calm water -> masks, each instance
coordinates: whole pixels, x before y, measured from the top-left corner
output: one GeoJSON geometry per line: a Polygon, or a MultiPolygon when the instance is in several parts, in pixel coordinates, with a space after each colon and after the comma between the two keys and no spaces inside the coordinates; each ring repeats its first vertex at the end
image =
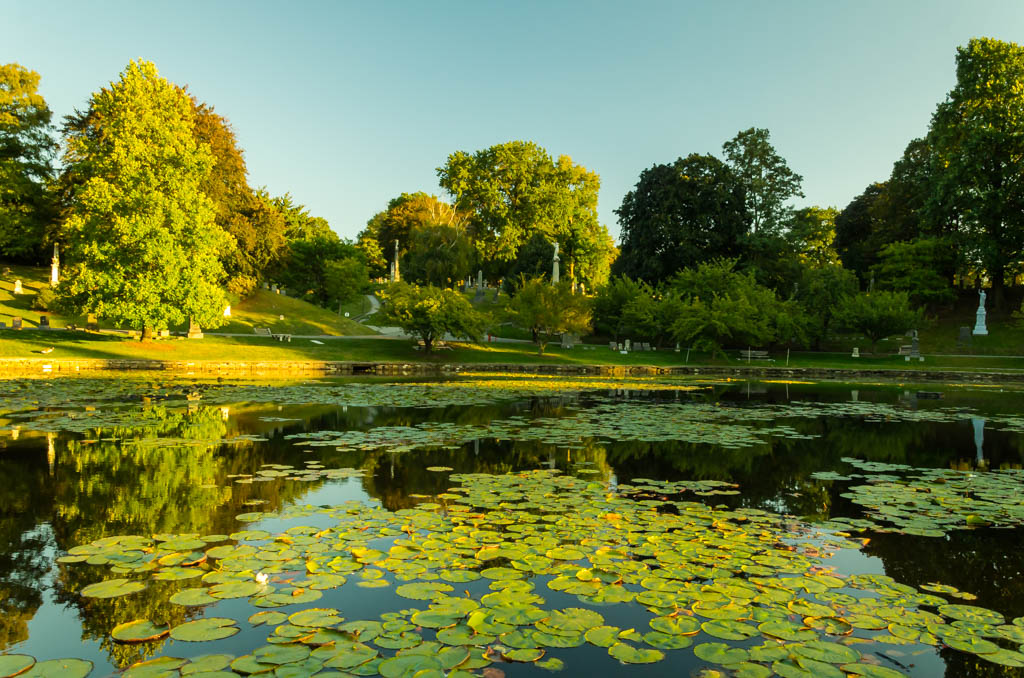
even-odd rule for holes
{"type": "MultiPolygon", "coordinates": [[[[92,676],[109,676],[141,659],[163,655],[187,658],[219,651],[240,656],[264,644],[270,629],[250,625],[244,620],[257,610],[243,598],[192,609],[168,602],[171,593],[198,582],[155,582],[142,592],[110,600],[79,596],[82,587],[113,576],[102,567],[56,561],[70,549],[109,535],[230,534],[242,529],[284,530],[293,525],[330,526],[326,515],[239,523],[238,514],[333,505],[349,501],[377,502],[389,511],[409,509],[455,486],[447,473],[427,467],[451,467],[454,473],[502,473],[551,468],[614,488],[642,479],[673,481],[716,480],[738,484],[740,493],[696,498],[711,505],[789,514],[815,525],[834,517],[862,517],[864,508],[844,496],[850,483],[814,479],[816,471],[852,472],[844,458],[983,473],[1023,466],[1024,435],[1014,430],[1014,416],[1024,410],[1024,393],[993,389],[926,387],[944,392],[937,400],[913,387],[736,383],[701,385],[698,390],[551,389],[538,391],[487,384],[439,401],[409,385],[322,380],[299,387],[71,379],[0,384],[0,650],[45,659],[76,656],[96,663],[92,676]],[[187,643],[172,640],[126,645],[110,640],[113,626],[137,618],[177,624],[204,616],[238,618],[241,632],[221,642],[187,643]],[[745,428],[752,441],[641,440],[661,406],[673,412],[704,412],[745,428]],[[250,476],[278,465],[301,469],[311,464],[328,469],[356,469],[345,477],[250,476]],[[462,428],[442,444],[408,431],[432,431],[429,422],[446,422],[462,428]],[[313,446],[305,433],[366,431],[365,437],[313,446]],[[537,433],[559,421],[581,421],[572,444],[561,438],[575,430],[537,433]],[[594,427],[620,424],[622,440],[594,427]],[[814,416],[814,403],[843,404],[814,416]],[[788,432],[759,435],[756,431],[781,426],[788,432]],[[509,420],[529,433],[509,433],[509,420]],[[748,418],[750,412],[771,412],[773,416],[748,418]]],[[[940,538],[870,531],[863,549],[841,549],[829,563],[839,574],[884,573],[911,587],[938,581],[978,596],[969,603],[997,610],[1008,619],[1024,616],[1022,528],[955,530],[940,538]]],[[[914,676],[1016,676],[1024,673],[953,649],[913,644],[870,647],[880,664],[914,676]]],[[[673,650],[658,664],[625,667],[601,649],[586,644],[547,653],[564,661],[569,676],[583,673],[688,676],[707,666],[688,649],[673,650]]],[[[411,607],[389,588],[358,588],[350,582],[311,604],[287,606],[286,613],[312,606],[338,608],[347,620],[375,619],[383,612],[411,607]]],[[[650,614],[636,602],[600,607],[607,624],[646,631],[650,614]]],[[[584,607],[577,597],[545,589],[542,575],[536,585],[551,607],[584,607]]],[[[507,675],[549,675],[530,664],[499,664],[507,675]]],[[[488,592],[484,581],[462,585],[475,597],[488,592]]]]}

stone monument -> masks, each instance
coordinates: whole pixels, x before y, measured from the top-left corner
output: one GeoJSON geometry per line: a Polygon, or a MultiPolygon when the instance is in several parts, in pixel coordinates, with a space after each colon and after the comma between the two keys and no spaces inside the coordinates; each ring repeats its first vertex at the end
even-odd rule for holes
{"type": "Polygon", "coordinates": [[[907,358],[907,360],[916,359],[920,361],[924,361],[920,353],[918,332],[915,328],[913,331],[910,354],[907,358]]]}
{"type": "Polygon", "coordinates": [[[396,239],[394,242],[394,259],[393,278],[392,282],[400,282],[399,259],[399,241],[396,239]]]}
{"type": "Polygon", "coordinates": [[[22,330],[22,318],[17,316],[16,316],[12,318],[11,325],[11,329],[16,330],[22,330]]]}
{"type": "Polygon", "coordinates": [[[478,290],[482,290],[484,285],[482,269],[478,269],[478,272],[476,286],[478,290]]]}
{"type": "Polygon", "coordinates": [[[98,331],[98,322],[95,314],[90,313],[87,314],[86,325],[87,330],[94,331],[98,331]]]}
{"type": "Polygon", "coordinates": [[[18,279],[14,281],[13,294],[18,295],[23,294],[22,280],[18,279]]]}
{"type": "Polygon", "coordinates": [[[557,284],[560,280],[559,261],[560,263],[559,254],[559,243],[554,243],[554,250],[552,274],[552,284],[557,284]]]}
{"type": "Polygon", "coordinates": [[[57,285],[59,281],[59,247],[55,242],[54,246],[53,255],[51,261],[50,283],[51,287],[57,285]]]}
{"type": "Polygon", "coordinates": [[[227,305],[224,310],[223,312],[223,316],[229,318],[231,317],[231,306],[227,305]]]}
{"type": "Polygon", "coordinates": [[[49,329],[51,328],[49,320],[49,317],[45,315],[41,315],[39,321],[39,329],[49,329]]]}
{"type": "Polygon", "coordinates": [[[203,334],[200,327],[194,320],[195,319],[189,318],[189,326],[187,336],[188,339],[202,339],[204,335],[203,334]]]}
{"type": "Polygon", "coordinates": [[[979,306],[976,313],[976,323],[972,333],[975,335],[987,335],[985,301],[987,296],[984,290],[980,288],[979,293],[979,306]]]}

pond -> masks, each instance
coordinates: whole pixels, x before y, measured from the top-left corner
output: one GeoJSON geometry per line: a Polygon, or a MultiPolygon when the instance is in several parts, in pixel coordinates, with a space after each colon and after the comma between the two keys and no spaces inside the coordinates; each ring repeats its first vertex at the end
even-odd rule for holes
{"type": "Polygon", "coordinates": [[[471,376],[443,381],[310,379],[296,382],[194,381],[128,375],[115,378],[10,379],[0,387],[0,676],[419,676],[546,676],[550,675],[721,676],[1024,676],[1024,549],[1020,548],[1024,508],[1024,393],[1003,388],[471,376]]]}

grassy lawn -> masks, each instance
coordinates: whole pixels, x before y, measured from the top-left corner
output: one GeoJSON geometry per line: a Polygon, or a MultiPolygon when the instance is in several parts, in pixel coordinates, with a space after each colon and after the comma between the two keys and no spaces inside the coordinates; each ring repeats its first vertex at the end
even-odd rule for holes
{"type": "MultiPolygon", "coordinates": [[[[373,330],[348,318],[298,299],[259,289],[250,297],[232,305],[232,316],[227,324],[212,331],[230,333],[252,333],[254,327],[268,327],[276,333],[308,335],[321,334],[340,336],[376,334],[373,330]]],[[[54,313],[42,312],[31,309],[33,298],[38,291],[48,285],[49,269],[16,266],[10,266],[12,272],[0,280],[0,321],[10,327],[12,317],[22,317],[24,328],[38,327],[40,315],[49,315],[51,326],[61,328],[71,324],[84,327],[86,319],[82,317],[67,317],[54,313]],[[15,296],[13,291],[15,279],[22,280],[23,294],[15,296]]],[[[114,329],[113,325],[100,321],[100,329],[114,329]]],[[[356,300],[352,305],[353,309],[361,309],[360,300],[356,300]]],[[[170,329],[184,331],[187,325],[170,329]]],[[[362,297],[361,302],[368,307],[368,302],[362,297]]]]}
{"type": "MultiPolygon", "coordinates": [[[[286,344],[262,337],[217,337],[209,335],[201,340],[173,339],[142,342],[113,335],[78,332],[25,330],[0,332],[0,357],[42,358],[41,350],[51,346],[55,349],[44,357],[54,359],[94,358],[115,359],[250,361],[287,360],[327,360],[460,363],[575,364],[644,365],[666,366],[688,364],[692,365],[745,367],[748,363],[735,357],[710,359],[706,354],[691,352],[687,361],[686,351],[677,354],[673,351],[638,352],[622,355],[603,346],[565,350],[553,346],[542,356],[537,355],[536,347],[530,344],[503,343],[479,344],[456,343],[453,350],[440,351],[428,356],[414,349],[412,340],[377,338],[348,338],[326,339],[320,345],[300,338],[286,344]]],[[[1024,358],[995,358],[973,357],[926,358],[925,362],[907,362],[899,356],[883,356],[852,359],[848,355],[817,353],[791,353],[789,367],[800,368],[1019,371],[1024,369],[1024,358]]],[[[775,355],[774,367],[785,367],[785,352],[775,355]]],[[[766,365],[763,361],[751,361],[750,366],[766,365]]]]}

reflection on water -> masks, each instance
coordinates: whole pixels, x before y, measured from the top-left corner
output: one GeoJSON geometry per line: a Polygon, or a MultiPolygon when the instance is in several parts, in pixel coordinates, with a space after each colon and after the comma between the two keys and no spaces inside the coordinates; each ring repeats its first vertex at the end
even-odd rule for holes
{"type": "MultiPolygon", "coordinates": [[[[241,528],[235,516],[249,511],[273,511],[297,504],[330,504],[353,498],[377,500],[390,511],[411,507],[448,489],[447,475],[426,470],[432,466],[449,466],[458,472],[499,474],[535,468],[552,468],[625,484],[635,479],[728,481],[740,484],[740,495],[713,497],[713,503],[798,515],[814,521],[861,514],[859,507],[841,496],[842,485],[810,478],[817,471],[849,472],[843,457],[932,468],[979,469],[1020,468],[1024,455],[1024,437],[1018,432],[985,428],[988,417],[1013,415],[1024,401],[1021,395],[955,390],[942,402],[918,400],[912,392],[891,388],[737,383],[686,392],[601,392],[600,402],[652,402],[731,406],[783,405],[791,401],[885,403],[914,413],[935,408],[970,408],[972,413],[949,421],[890,421],[854,416],[799,417],[780,421],[800,436],[773,436],[741,448],[681,442],[581,438],[574,444],[482,436],[454,447],[405,451],[383,448],[347,449],[305,446],[286,436],[317,431],[367,431],[384,427],[415,427],[430,421],[481,427],[510,417],[560,419],[596,405],[595,395],[533,396],[496,402],[425,407],[350,406],[346,404],[280,405],[272,403],[129,399],[92,405],[84,402],[0,412],[0,614],[0,649],[48,657],[78,656],[96,661],[98,676],[151,655],[160,645],[120,645],[109,640],[111,626],[134,618],[177,624],[190,618],[190,608],[168,603],[169,595],[189,584],[163,582],[133,596],[109,599],[84,599],[76,593],[99,577],[94,569],[55,563],[70,548],[109,535],[178,533],[229,534],[241,528]],[[333,480],[251,475],[270,464],[304,468],[310,461],[326,467],[361,469],[362,476],[333,480]]],[[[1009,618],[1024,615],[1024,553],[1007,545],[1020,540],[1015,531],[987,529],[952,533],[944,540],[896,534],[874,534],[863,552],[904,584],[946,583],[978,595],[978,604],[1000,610],[1009,618]]],[[[947,676],[1019,675],[960,652],[942,650],[947,676]]],[[[244,633],[233,651],[244,654],[244,633]]]]}

